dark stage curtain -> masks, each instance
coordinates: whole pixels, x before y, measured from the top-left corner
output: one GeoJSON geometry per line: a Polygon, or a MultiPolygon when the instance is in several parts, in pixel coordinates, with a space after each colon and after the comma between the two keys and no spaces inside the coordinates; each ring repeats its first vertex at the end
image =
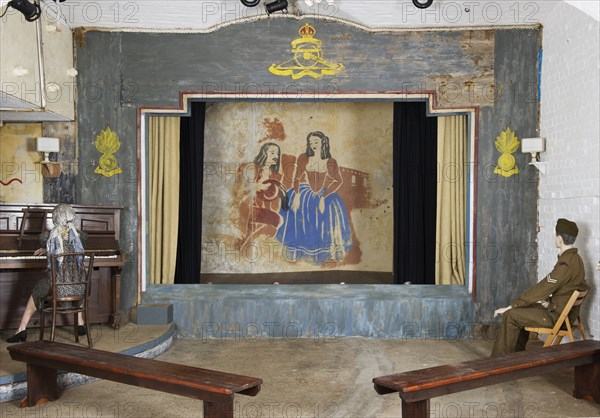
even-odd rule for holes
{"type": "Polygon", "coordinates": [[[437,117],[426,117],[426,102],[396,102],[394,107],[393,150],[394,218],[394,276],[396,283],[404,283],[409,281],[414,284],[435,284],[436,199],[437,161],[437,117]]]}
{"type": "Polygon", "coordinates": [[[175,277],[175,284],[200,283],[200,276],[202,212],[203,178],[205,102],[191,102],[191,116],[181,118],[180,131],[180,197],[177,254],[175,277]]]}

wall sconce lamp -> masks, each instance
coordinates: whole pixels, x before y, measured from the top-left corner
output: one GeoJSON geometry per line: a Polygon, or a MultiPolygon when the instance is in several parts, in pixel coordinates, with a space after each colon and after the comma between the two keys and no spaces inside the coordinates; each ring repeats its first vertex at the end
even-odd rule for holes
{"type": "Polygon", "coordinates": [[[433,2],[433,0],[420,1],[418,0],[412,0],[414,6],[420,9],[425,9],[431,6],[433,2]]]}
{"type": "Polygon", "coordinates": [[[36,150],[44,154],[44,159],[40,163],[42,166],[42,176],[50,178],[54,178],[59,176],[61,172],[61,167],[59,162],[51,162],[49,159],[49,152],[60,152],[60,143],[59,138],[45,137],[38,137],[36,140],[36,150]]]}
{"type": "Polygon", "coordinates": [[[36,0],[32,3],[27,0],[12,0],[7,4],[7,8],[11,7],[17,10],[23,14],[25,18],[28,22],[32,22],[36,20],[40,17],[41,13],[41,9],[39,4],[36,0]]]}
{"type": "Polygon", "coordinates": [[[531,153],[532,160],[529,164],[534,166],[544,175],[546,171],[546,162],[540,162],[538,153],[545,151],[545,138],[522,138],[521,143],[521,151],[524,153],[531,153]]]}

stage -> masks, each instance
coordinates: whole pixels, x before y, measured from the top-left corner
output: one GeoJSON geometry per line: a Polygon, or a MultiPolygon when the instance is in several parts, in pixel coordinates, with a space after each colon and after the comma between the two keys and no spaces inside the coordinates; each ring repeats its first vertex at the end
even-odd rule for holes
{"type": "Polygon", "coordinates": [[[173,304],[173,320],[177,325],[178,336],[198,338],[220,338],[224,336],[240,338],[260,337],[267,338],[321,338],[358,336],[373,338],[411,338],[460,339],[473,338],[475,305],[465,286],[393,285],[330,284],[322,285],[223,285],[178,285],[149,286],[143,294],[142,304],[173,304]]]}

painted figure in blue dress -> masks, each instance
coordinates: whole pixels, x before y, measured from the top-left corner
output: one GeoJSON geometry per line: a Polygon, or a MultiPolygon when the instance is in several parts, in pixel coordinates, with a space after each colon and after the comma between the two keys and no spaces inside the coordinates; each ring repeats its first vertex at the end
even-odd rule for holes
{"type": "Polygon", "coordinates": [[[338,262],[344,260],[352,245],[352,233],[345,204],[337,192],[343,181],[337,161],[331,156],[328,136],[319,131],[308,133],[307,139],[306,152],[298,156],[296,162],[293,186],[288,192],[288,201],[292,202],[291,210],[280,212],[284,220],[283,225],[278,229],[276,237],[284,246],[284,258],[295,261],[302,259],[320,265],[329,261],[338,262]]]}

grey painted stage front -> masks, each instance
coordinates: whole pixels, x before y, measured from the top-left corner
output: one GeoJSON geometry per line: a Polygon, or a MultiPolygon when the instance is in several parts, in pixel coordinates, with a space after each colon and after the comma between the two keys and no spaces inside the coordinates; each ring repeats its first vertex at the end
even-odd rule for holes
{"type": "Polygon", "coordinates": [[[473,338],[474,306],[471,296],[464,286],[386,285],[152,285],[143,293],[142,304],[172,304],[174,321],[181,337],[229,339],[260,338],[310,338],[323,339],[346,336],[359,336],[375,338],[431,338],[438,339],[473,338]]]}

